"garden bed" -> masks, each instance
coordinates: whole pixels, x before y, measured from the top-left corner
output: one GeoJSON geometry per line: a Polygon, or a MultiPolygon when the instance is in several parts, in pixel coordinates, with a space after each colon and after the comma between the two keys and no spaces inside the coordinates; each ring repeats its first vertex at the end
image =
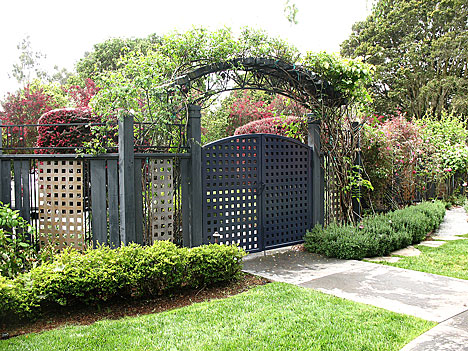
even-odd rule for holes
{"type": "Polygon", "coordinates": [[[80,305],[45,311],[41,318],[34,322],[28,322],[4,325],[0,325],[0,329],[2,334],[2,338],[8,338],[20,335],[54,329],[60,327],[67,325],[88,325],[103,319],[117,319],[129,316],[135,316],[161,312],[213,299],[224,298],[238,294],[258,285],[263,285],[269,282],[267,279],[248,274],[244,274],[237,280],[211,287],[198,289],[185,289],[180,292],[167,296],[162,296],[150,299],[131,300],[131,299],[110,301],[102,304],[93,306],[85,305],[80,305]]]}

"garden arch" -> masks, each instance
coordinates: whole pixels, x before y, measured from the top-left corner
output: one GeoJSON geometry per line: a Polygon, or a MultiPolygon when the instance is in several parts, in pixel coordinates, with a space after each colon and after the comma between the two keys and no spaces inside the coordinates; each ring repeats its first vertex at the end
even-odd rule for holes
{"type": "Polygon", "coordinates": [[[227,91],[245,89],[256,89],[284,95],[311,109],[327,106],[340,106],[346,102],[329,83],[303,67],[277,60],[261,58],[243,58],[215,63],[200,67],[177,78],[169,86],[177,88],[188,97],[193,90],[199,91],[189,108],[188,134],[191,151],[190,169],[191,173],[190,185],[191,209],[183,240],[191,246],[217,242],[238,245],[251,252],[274,248],[301,242],[306,230],[318,223],[323,223],[324,182],[320,156],[320,125],[310,115],[308,146],[290,138],[264,134],[257,134],[229,137],[201,147],[200,109],[198,105],[215,94],[227,91]],[[207,80],[207,90],[201,90],[193,83],[203,78],[207,80]]]}

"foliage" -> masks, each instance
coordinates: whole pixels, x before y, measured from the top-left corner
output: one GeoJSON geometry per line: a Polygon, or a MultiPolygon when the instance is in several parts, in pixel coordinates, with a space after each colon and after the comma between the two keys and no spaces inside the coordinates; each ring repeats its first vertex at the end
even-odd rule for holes
{"type": "Polygon", "coordinates": [[[37,151],[39,153],[63,153],[65,150],[69,153],[74,153],[76,148],[82,147],[85,142],[90,141],[93,136],[89,130],[89,126],[83,125],[72,126],[62,125],[68,123],[84,123],[88,124],[93,122],[97,123],[100,122],[100,117],[93,113],[90,109],[82,108],[68,108],[52,110],[46,113],[38,120],[39,124],[52,124],[38,127],[37,147],[44,148],[37,151]],[[55,147],[66,148],[66,149],[44,149],[55,147]]]}
{"type": "Polygon", "coordinates": [[[262,119],[273,117],[273,112],[271,106],[266,101],[264,94],[261,94],[256,96],[247,91],[237,92],[236,90],[233,94],[234,99],[229,107],[229,112],[227,124],[227,135],[234,135],[237,128],[241,127],[250,122],[262,119]]]}
{"type": "MultiPolygon", "coordinates": [[[[203,145],[229,136],[227,132],[228,126],[228,114],[227,110],[222,108],[212,110],[208,110],[202,113],[201,124],[202,128],[201,129],[202,134],[201,139],[203,145]]],[[[222,105],[226,99],[221,103],[222,105]]]]}
{"type": "Polygon", "coordinates": [[[240,263],[245,253],[236,246],[211,244],[192,248],[187,252],[187,277],[186,277],[188,285],[196,288],[220,283],[234,278],[238,278],[241,271],[241,267],[240,263]]]}
{"type": "MultiPolygon", "coordinates": [[[[54,96],[47,94],[41,86],[32,87],[28,84],[22,89],[13,94],[9,93],[1,103],[4,112],[0,112],[0,117],[5,125],[37,124],[39,119],[43,114],[56,108],[61,107],[61,103],[54,98],[54,96]]],[[[6,133],[10,143],[4,145],[12,148],[19,147],[34,147],[38,135],[36,128],[25,128],[21,130],[17,127],[11,127],[6,133]]]]}
{"type": "Polygon", "coordinates": [[[11,209],[8,205],[4,205],[0,203],[0,275],[6,277],[13,277],[22,272],[28,271],[33,266],[33,262],[37,260],[37,251],[35,247],[32,243],[34,236],[34,228],[21,217],[18,212],[11,209]]]}
{"type": "Polygon", "coordinates": [[[376,79],[372,89],[374,102],[374,110],[381,114],[392,113],[399,108],[420,119],[427,111],[439,117],[444,110],[461,114],[468,113],[468,104],[466,98],[468,87],[467,73],[468,49],[466,43],[468,39],[467,23],[468,11],[465,0],[378,0],[370,16],[365,21],[354,23],[352,36],[342,43],[341,54],[350,57],[362,57],[364,61],[376,66],[376,79]]]}
{"type": "Polygon", "coordinates": [[[295,3],[291,2],[291,0],[286,0],[284,10],[284,14],[287,20],[292,24],[298,24],[297,16],[298,10],[298,9],[295,3]]]}
{"type": "Polygon", "coordinates": [[[428,149],[428,155],[424,160],[425,172],[429,177],[435,181],[440,181],[456,174],[460,175],[468,173],[468,144],[467,146],[468,131],[465,125],[460,119],[453,115],[449,115],[442,113],[439,120],[427,115],[417,123],[421,126],[423,140],[428,149]]]}
{"type": "Polygon", "coordinates": [[[366,218],[361,223],[354,225],[333,223],[324,228],[318,225],[305,235],[305,247],[308,251],[323,254],[327,256],[345,259],[361,259],[365,257],[370,257],[386,255],[395,250],[406,247],[410,244],[419,242],[424,239],[429,232],[438,228],[445,214],[445,205],[441,202],[428,202],[389,213],[366,218]]]}
{"type": "Polygon", "coordinates": [[[191,249],[181,248],[167,241],[157,241],[151,246],[144,247],[134,244],[114,249],[104,246],[93,249],[89,249],[82,253],[70,248],[55,256],[53,260],[38,266],[10,281],[3,280],[0,290],[0,300],[8,300],[8,304],[0,305],[0,317],[6,317],[10,312],[12,317],[31,317],[39,313],[42,307],[58,305],[69,306],[79,303],[94,304],[114,298],[128,297],[157,296],[168,291],[185,287],[192,288],[228,281],[237,277],[241,270],[244,251],[235,246],[211,245],[191,249]],[[10,306],[16,306],[13,311],[10,306]]]}
{"type": "Polygon", "coordinates": [[[426,116],[422,119],[417,121],[408,121],[402,114],[395,116],[389,116],[382,118],[368,119],[362,129],[362,155],[366,175],[374,187],[376,191],[367,193],[367,200],[378,208],[396,207],[397,203],[410,203],[417,191],[425,191],[428,183],[441,184],[450,177],[464,178],[468,171],[468,148],[466,141],[468,133],[463,122],[455,116],[442,114],[441,119],[436,119],[431,116],[426,116]]]}
{"type": "Polygon", "coordinates": [[[333,54],[328,54],[324,52],[316,53],[308,52],[303,61],[303,65],[319,75],[327,79],[334,88],[342,94],[344,99],[348,100],[348,103],[356,103],[361,104],[363,108],[371,102],[371,98],[366,88],[372,83],[374,72],[373,66],[362,62],[360,58],[353,59],[349,59],[333,54]]]}
{"type": "Polygon", "coordinates": [[[145,53],[159,43],[159,39],[156,35],[152,35],[144,39],[139,38],[135,39],[113,38],[109,39],[102,43],[94,44],[92,52],[87,52],[83,58],[79,60],[76,66],[76,70],[82,79],[92,79],[103,72],[117,70],[122,67],[120,61],[129,51],[141,51],[145,53]]]}
{"type": "Polygon", "coordinates": [[[416,192],[425,186],[427,180],[422,177],[425,173],[423,169],[423,160],[428,154],[428,146],[423,140],[420,126],[406,119],[404,115],[399,113],[395,116],[391,116],[382,123],[365,124],[362,130],[362,156],[364,168],[367,176],[374,188],[374,192],[367,192],[367,199],[371,205],[381,209],[392,207],[397,207],[399,203],[408,204],[413,200],[416,192]]]}
{"type": "Polygon", "coordinates": [[[399,350],[411,340],[437,324],[404,314],[400,314],[326,294],[314,290],[283,283],[270,283],[225,299],[215,299],[174,310],[135,317],[101,321],[88,325],[78,325],[25,335],[0,341],[0,348],[5,351],[22,350],[112,350],[179,350],[202,351],[233,350],[301,350],[318,351],[357,350],[394,351],[399,350]]]}

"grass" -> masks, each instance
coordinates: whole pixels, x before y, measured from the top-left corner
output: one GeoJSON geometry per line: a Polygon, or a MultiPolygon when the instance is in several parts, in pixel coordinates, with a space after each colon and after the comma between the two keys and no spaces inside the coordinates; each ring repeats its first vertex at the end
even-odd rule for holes
{"type": "Polygon", "coordinates": [[[271,283],[230,298],[195,304],[187,307],[161,313],[117,320],[104,320],[88,326],[72,326],[36,334],[32,334],[0,341],[0,350],[168,350],[347,350],[399,350],[410,341],[436,324],[435,323],[338,298],[315,291],[282,283],[271,283]]]}
{"type": "MultiPolygon", "coordinates": [[[[454,241],[449,241],[441,246],[436,248],[428,247],[420,245],[416,247],[422,252],[421,255],[413,257],[404,257],[396,263],[380,262],[372,262],[408,269],[462,279],[468,280],[468,240],[456,240],[454,241]]],[[[462,237],[468,237],[468,233],[467,235],[462,235],[462,237]]]]}

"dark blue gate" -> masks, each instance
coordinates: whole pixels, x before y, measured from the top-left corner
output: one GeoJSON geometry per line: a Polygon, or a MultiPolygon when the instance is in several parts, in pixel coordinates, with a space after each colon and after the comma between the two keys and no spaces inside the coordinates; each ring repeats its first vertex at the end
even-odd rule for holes
{"type": "Polygon", "coordinates": [[[304,234],[312,225],[312,152],[310,147],[293,139],[269,134],[252,134],[231,137],[208,144],[202,150],[203,239],[203,243],[237,244],[250,252],[260,251],[302,242],[304,234]]]}

